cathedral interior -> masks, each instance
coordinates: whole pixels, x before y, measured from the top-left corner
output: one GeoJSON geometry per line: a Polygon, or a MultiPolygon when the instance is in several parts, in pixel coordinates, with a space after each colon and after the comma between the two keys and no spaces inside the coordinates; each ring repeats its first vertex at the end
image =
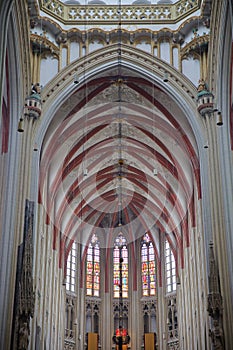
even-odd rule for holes
{"type": "Polygon", "coordinates": [[[1,166],[0,189],[0,341],[2,349],[38,350],[202,350],[233,349],[232,329],[233,319],[233,49],[233,5],[231,0],[1,0],[0,5],[0,93],[1,112],[0,127],[1,166]]]}

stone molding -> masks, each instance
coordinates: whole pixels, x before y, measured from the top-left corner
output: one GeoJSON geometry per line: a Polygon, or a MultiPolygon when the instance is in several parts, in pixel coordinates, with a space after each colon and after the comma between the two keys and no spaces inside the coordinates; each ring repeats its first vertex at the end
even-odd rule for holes
{"type": "Polygon", "coordinates": [[[208,51],[209,39],[209,35],[206,34],[206,35],[199,36],[190,41],[188,44],[181,49],[181,57],[183,58],[191,56],[191,55],[195,56],[200,56],[203,51],[208,51]]]}

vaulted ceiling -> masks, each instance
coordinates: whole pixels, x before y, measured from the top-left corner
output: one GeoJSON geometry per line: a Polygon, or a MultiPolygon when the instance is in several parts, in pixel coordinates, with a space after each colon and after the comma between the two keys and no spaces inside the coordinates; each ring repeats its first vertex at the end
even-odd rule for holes
{"type": "Polygon", "coordinates": [[[183,249],[183,241],[188,244],[188,227],[193,222],[194,188],[200,197],[199,163],[196,143],[190,126],[183,112],[174,99],[163,89],[141,75],[124,68],[110,69],[96,77],[77,86],[70,96],[64,101],[52,120],[44,140],[41,162],[40,187],[40,201],[47,210],[47,223],[52,223],[54,227],[54,248],[61,232],[63,245],[68,246],[74,239],[86,245],[94,232],[98,233],[102,247],[111,247],[116,236],[121,232],[126,235],[128,242],[133,242],[147,231],[151,234],[155,243],[157,257],[160,257],[160,236],[165,233],[175,254],[183,249]]]}

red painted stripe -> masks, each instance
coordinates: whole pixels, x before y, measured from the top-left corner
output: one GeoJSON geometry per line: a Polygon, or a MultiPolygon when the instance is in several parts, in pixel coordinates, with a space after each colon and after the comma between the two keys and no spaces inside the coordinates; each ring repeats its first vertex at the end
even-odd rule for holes
{"type": "Polygon", "coordinates": [[[5,80],[6,78],[6,95],[7,93],[6,100],[4,96],[3,95],[2,108],[2,148],[1,153],[3,154],[8,152],[9,140],[10,119],[10,95],[9,76],[9,72],[8,57],[8,53],[6,53],[5,64],[6,62],[6,69],[5,71],[6,75],[5,80]]]}
{"type": "Polygon", "coordinates": [[[231,148],[232,151],[233,149],[233,93],[232,89],[233,81],[233,43],[232,41],[231,52],[231,61],[230,78],[230,83],[229,81],[230,87],[229,85],[230,97],[230,130],[231,148]]]}

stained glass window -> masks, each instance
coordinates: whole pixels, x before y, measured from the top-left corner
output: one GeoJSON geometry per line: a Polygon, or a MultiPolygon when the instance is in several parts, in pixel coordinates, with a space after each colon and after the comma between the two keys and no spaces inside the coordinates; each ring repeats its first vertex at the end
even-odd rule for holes
{"type": "Polygon", "coordinates": [[[88,247],[87,253],[86,266],[86,294],[89,296],[99,296],[100,284],[100,251],[99,242],[97,236],[94,234],[88,247]]]}
{"type": "Polygon", "coordinates": [[[142,284],[142,290],[143,296],[155,296],[156,294],[156,267],[155,258],[154,247],[149,235],[147,233],[143,236],[141,244],[141,262],[142,284]]]}
{"type": "Polygon", "coordinates": [[[173,253],[167,240],[165,242],[165,277],[166,289],[167,293],[172,293],[170,292],[176,291],[176,272],[175,259],[173,253]]]}
{"type": "Polygon", "coordinates": [[[68,255],[67,261],[66,276],[66,290],[71,292],[75,292],[76,271],[77,255],[77,246],[76,242],[73,242],[71,249],[68,255]]]}
{"type": "Polygon", "coordinates": [[[113,263],[114,269],[113,273],[114,285],[114,297],[119,299],[120,295],[120,258],[124,259],[123,260],[121,264],[122,268],[122,297],[127,299],[128,295],[128,255],[127,242],[125,238],[121,233],[115,240],[114,244],[113,259],[113,263]]]}

